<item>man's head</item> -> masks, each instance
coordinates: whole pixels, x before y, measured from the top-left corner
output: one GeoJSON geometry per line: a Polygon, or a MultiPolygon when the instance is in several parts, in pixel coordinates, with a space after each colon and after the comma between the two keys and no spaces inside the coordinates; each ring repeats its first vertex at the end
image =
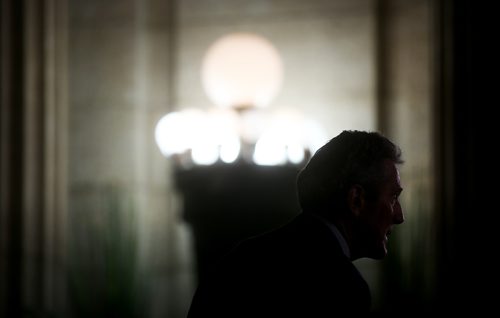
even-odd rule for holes
{"type": "Polygon", "coordinates": [[[332,139],[316,152],[302,171],[298,175],[297,184],[299,200],[304,211],[314,211],[334,223],[343,226],[341,230],[349,243],[353,258],[366,257],[379,259],[385,256],[387,252],[386,246],[387,240],[393,225],[402,223],[404,219],[401,207],[397,199],[402,190],[396,165],[402,163],[400,149],[387,138],[376,132],[352,131],[345,131],[332,139]]]}

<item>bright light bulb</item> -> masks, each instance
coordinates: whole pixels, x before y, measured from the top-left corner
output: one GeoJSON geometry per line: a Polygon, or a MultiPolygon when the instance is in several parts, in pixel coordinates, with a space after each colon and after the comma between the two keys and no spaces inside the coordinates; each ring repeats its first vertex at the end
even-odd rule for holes
{"type": "Polygon", "coordinates": [[[219,156],[218,149],[215,145],[211,144],[205,144],[199,143],[193,147],[191,155],[193,162],[199,165],[210,165],[216,162],[219,156]]]}
{"type": "Polygon", "coordinates": [[[266,107],[276,95],[281,87],[283,76],[283,67],[279,53],[269,41],[260,36],[247,33],[233,33],[225,36],[216,41],[209,49],[204,58],[202,68],[202,82],[206,93],[213,103],[221,107],[247,108],[252,107],[266,107]]]}
{"type": "Polygon", "coordinates": [[[268,166],[280,165],[286,163],[287,155],[286,150],[286,146],[281,139],[276,135],[271,133],[269,134],[264,134],[257,142],[255,146],[253,157],[254,162],[259,165],[270,165],[268,166]]]}
{"type": "Polygon", "coordinates": [[[294,164],[298,164],[301,163],[304,159],[305,155],[304,150],[304,146],[299,143],[294,143],[287,145],[287,156],[289,161],[294,164]]]}
{"type": "Polygon", "coordinates": [[[240,140],[238,136],[238,119],[236,114],[229,110],[213,110],[207,114],[205,131],[203,135],[204,144],[211,144],[218,150],[218,154],[221,160],[226,163],[232,163],[238,158],[240,150],[240,140]]]}
{"type": "Polygon", "coordinates": [[[227,163],[231,163],[235,161],[238,157],[240,152],[241,145],[239,139],[232,136],[230,136],[223,141],[220,147],[220,157],[223,162],[227,163]]]}
{"type": "Polygon", "coordinates": [[[168,113],[160,119],[155,129],[155,139],[158,146],[163,155],[167,157],[176,154],[182,153],[192,148],[195,143],[196,145],[200,131],[202,119],[202,111],[191,109],[186,111],[168,113]]]}

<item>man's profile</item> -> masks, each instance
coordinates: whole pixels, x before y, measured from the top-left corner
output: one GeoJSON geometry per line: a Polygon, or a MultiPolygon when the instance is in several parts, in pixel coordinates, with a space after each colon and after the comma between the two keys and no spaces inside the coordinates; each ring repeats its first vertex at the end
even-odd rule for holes
{"type": "Polygon", "coordinates": [[[187,317],[217,317],[306,316],[310,317],[329,316],[341,313],[367,313],[370,309],[371,296],[368,286],[351,261],[364,257],[379,259],[386,257],[388,237],[394,226],[404,221],[403,212],[398,199],[402,189],[397,166],[402,163],[400,148],[378,132],[344,131],[318,150],[299,173],[297,179],[297,192],[302,212],[290,222],[275,230],[243,241],[224,257],[207,278],[199,283],[187,317]]]}

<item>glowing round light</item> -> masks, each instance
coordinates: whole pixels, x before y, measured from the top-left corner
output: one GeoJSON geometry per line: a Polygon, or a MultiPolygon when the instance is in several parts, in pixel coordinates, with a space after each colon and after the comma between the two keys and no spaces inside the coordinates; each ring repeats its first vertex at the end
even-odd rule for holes
{"type": "Polygon", "coordinates": [[[207,165],[215,163],[219,159],[226,163],[230,163],[234,161],[238,158],[240,150],[240,143],[237,132],[237,125],[235,115],[227,111],[213,111],[204,114],[204,120],[199,123],[200,134],[198,135],[197,142],[193,145],[192,152],[192,158],[194,163],[202,165],[207,165]]]}
{"type": "Polygon", "coordinates": [[[194,146],[191,153],[193,162],[199,165],[210,165],[214,163],[218,160],[218,151],[217,147],[212,144],[205,144],[199,143],[195,146],[194,146]]]}
{"type": "Polygon", "coordinates": [[[224,139],[220,146],[220,158],[223,162],[227,163],[231,163],[235,161],[238,157],[240,152],[241,145],[239,139],[235,136],[227,136],[229,137],[224,139]]]}
{"type": "Polygon", "coordinates": [[[158,146],[163,155],[168,157],[169,156],[182,153],[192,148],[195,143],[196,145],[200,131],[202,119],[202,111],[192,109],[179,112],[172,112],[167,114],[160,119],[155,129],[155,139],[158,146]]]}
{"type": "Polygon", "coordinates": [[[302,162],[303,161],[305,157],[304,148],[300,143],[293,143],[288,145],[287,146],[287,157],[290,162],[294,164],[298,164],[302,162]]]}
{"type": "Polygon", "coordinates": [[[264,107],[268,105],[278,92],[281,86],[283,75],[283,66],[278,52],[269,41],[257,35],[245,33],[235,33],[223,37],[216,41],[209,49],[204,58],[202,68],[202,82],[206,93],[213,103],[221,107],[247,108],[252,107],[264,107]]]}
{"type": "Polygon", "coordinates": [[[261,165],[280,165],[286,163],[287,156],[286,149],[286,145],[276,135],[270,134],[264,134],[256,143],[254,152],[253,156],[253,160],[256,164],[261,165]]]}

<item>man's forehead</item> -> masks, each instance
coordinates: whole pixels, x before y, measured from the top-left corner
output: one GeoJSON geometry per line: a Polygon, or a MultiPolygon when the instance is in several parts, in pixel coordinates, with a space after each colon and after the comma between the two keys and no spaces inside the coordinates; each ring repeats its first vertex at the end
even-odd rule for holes
{"type": "Polygon", "coordinates": [[[388,177],[388,181],[396,188],[400,190],[402,190],[401,184],[400,173],[396,163],[392,160],[386,159],[383,164],[386,176],[388,177]]]}

